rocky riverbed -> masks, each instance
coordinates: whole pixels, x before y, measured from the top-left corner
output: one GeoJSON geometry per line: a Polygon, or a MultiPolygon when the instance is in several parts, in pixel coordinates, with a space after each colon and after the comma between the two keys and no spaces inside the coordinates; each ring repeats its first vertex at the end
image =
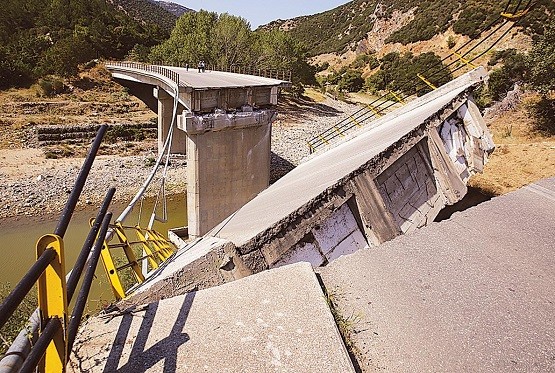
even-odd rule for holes
{"type": "MultiPolygon", "coordinates": [[[[0,219],[16,219],[21,216],[36,216],[59,213],[66,201],[83,162],[82,158],[47,159],[42,149],[34,148],[20,148],[18,149],[0,149],[0,219]]],[[[272,132],[272,159],[271,176],[272,182],[285,174],[310,154],[307,140],[336,123],[347,114],[356,110],[357,106],[326,98],[325,101],[317,103],[306,100],[290,101],[278,109],[278,118],[274,124],[272,132]]],[[[150,172],[156,155],[150,150],[139,156],[121,156],[116,154],[118,146],[113,146],[113,155],[101,155],[95,160],[77,208],[83,208],[89,205],[99,205],[109,187],[116,186],[115,200],[122,203],[129,201],[139,188],[150,172]]],[[[168,194],[184,193],[186,189],[186,159],[182,157],[172,157],[166,184],[168,194]]],[[[159,176],[153,184],[149,194],[154,195],[158,192],[159,176]]]]}

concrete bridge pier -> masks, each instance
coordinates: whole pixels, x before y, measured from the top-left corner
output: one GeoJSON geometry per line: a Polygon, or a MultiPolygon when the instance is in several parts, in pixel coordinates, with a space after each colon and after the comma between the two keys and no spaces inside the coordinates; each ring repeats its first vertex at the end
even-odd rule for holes
{"type": "Polygon", "coordinates": [[[191,181],[187,186],[188,231],[190,237],[202,236],[257,195],[269,185],[270,175],[270,155],[271,125],[276,113],[272,110],[253,111],[248,105],[240,112],[234,114],[220,113],[196,116],[191,113],[184,113],[179,119],[178,127],[187,134],[187,179],[191,181]]]}
{"type": "MultiPolygon", "coordinates": [[[[153,95],[157,99],[158,103],[158,153],[163,152],[164,143],[166,139],[172,122],[173,116],[174,98],[163,89],[159,87],[155,87],[153,91],[153,95]]],[[[186,134],[182,131],[176,130],[174,129],[171,147],[171,154],[186,154],[186,134]]],[[[178,104],[177,115],[178,117],[183,112],[184,108],[181,104],[178,104]]]]}

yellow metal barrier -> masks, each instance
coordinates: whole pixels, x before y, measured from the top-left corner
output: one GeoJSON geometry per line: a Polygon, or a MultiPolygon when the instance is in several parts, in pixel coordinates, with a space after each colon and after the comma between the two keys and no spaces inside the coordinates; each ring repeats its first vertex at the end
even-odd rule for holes
{"type": "Polygon", "coordinates": [[[329,143],[322,135],[318,134],[319,139],[326,144],[330,145],[329,144],[329,143]]]}
{"type": "Polygon", "coordinates": [[[333,127],[336,132],[339,136],[344,137],[343,133],[335,126],[333,127]]]}
{"type": "Polygon", "coordinates": [[[65,272],[64,244],[61,237],[53,234],[48,234],[39,239],[36,246],[37,259],[41,257],[42,253],[48,249],[53,249],[57,254],[50,264],[46,269],[37,282],[38,292],[38,302],[42,320],[48,320],[52,318],[58,318],[63,328],[58,329],[54,335],[47,348],[43,359],[39,365],[39,372],[60,372],[65,371],[66,353],[66,344],[67,338],[66,334],[68,303],[67,296],[65,272]]]}
{"type": "Polygon", "coordinates": [[[116,238],[120,242],[114,243],[105,242],[101,255],[102,260],[115,297],[119,300],[125,298],[127,292],[118,272],[131,268],[135,282],[137,284],[144,282],[145,278],[139,263],[146,259],[152,270],[158,268],[160,264],[169,258],[176,250],[175,246],[159,233],[155,230],[143,229],[138,226],[124,226],[118,223],[110,226],[114,233],[112,239],[116,238]],[[123,250],[125,264],[117,265],[112,255],[111,250],[119,248],[123,250]],[[129,233],[134,233],[136,240],[130,240],[129,238],[129,233]],[[144,255],[138,257],[137,252],[140,252],[144,255]]]}
{"type": "Polygon", "coordinates": [[[471,62],[466,59],[461,55],[459,53],[453,52],[452,55],[456,56],[462,62],[466,64],[472,68],[475,68],[478,67],[471,62]]]}
{"type": "Polygon", "coordinates": [[[307,141],[307,143],[309,147],[309,153],[311,154],[315,152],[316,150],[313,145],[312,145],[310,141],[307,141]]]}
{"type": "Polygon", "coordinates": [[[391,91],[388,92],[400,103],[403,104],[405,104],[404,100],[398,96],[395,92],[391,91]]]}
{"type": "Polygon", "coordinates": [[[375,115],[379,117],[383,116],[382,115],[375,107],[369,104],[367,106],[373,113],[375,115]]]}
{"type": "Polygon", "coordinates": [[[353,123],[359,127],[363,127],[362,126],[353,116],[349,116],[349,118],[353,123]]]}
{"type": "Polygon", "coordinates": [[[422,75],[419,73],[417,73],[417,77],[420,79],[431,88],[434,90],[435,90],[438,88],[434,85],[429,81],[422,75]]]}
{"type": "Polygon", "coordinates": [[[510,21],[516,21],[523,17],[524,16],[529,12],[531,8],[528,8],[521,11],[519,11],[513,14],[514,13],[501,13],[501,16],[506,19],[510,21]]]}

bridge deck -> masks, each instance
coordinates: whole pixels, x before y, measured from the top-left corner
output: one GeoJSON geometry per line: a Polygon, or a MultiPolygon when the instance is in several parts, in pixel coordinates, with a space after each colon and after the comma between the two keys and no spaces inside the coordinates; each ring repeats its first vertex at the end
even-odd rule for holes
{"type": "Polygon", "coordinates": [[[428,118],[436,114],[443,107],[455,99],[471,84],[449,91],[438,92],[438,97],[415,107],[396,117],[385,116],[377,122],[382,124],[369,130],[346,142],[301,164],[244,206],[228,219],[214,229],[217,237],[231,241],[237,246],[245,244],[257,234],[272,226],[292,213],[352,172],[356,170],[395,143],[401,138],[419,126],[428,118]]]}
{"type": "Polygon", "coordinates": [[[190,68],[188,69],[176,67],[162,66],[167,69],[178,73],[180,81],[183,85],[196,89],[213,89],[230,88],[259,87],[278,86],[288,83],[282,80],[272,79],[258,76],[207,70],[204,72],[199,73],[197,68],[190,68]]]}

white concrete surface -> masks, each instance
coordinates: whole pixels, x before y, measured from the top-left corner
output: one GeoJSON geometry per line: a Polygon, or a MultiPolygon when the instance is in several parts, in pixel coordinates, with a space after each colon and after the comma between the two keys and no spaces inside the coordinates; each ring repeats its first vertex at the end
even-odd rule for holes
{"type": "Polygon", "coordinates": [[[95,317],[86,322],[79,333],[68,369],[69,372],[252,372],[285,372],[314,373],[328,372],[347,373],[355,371],[344,346],[322,291],[311,266],[307,262],[294,265],[275,269],[221,286],[168,299],[132,310],[95,317]]]}

